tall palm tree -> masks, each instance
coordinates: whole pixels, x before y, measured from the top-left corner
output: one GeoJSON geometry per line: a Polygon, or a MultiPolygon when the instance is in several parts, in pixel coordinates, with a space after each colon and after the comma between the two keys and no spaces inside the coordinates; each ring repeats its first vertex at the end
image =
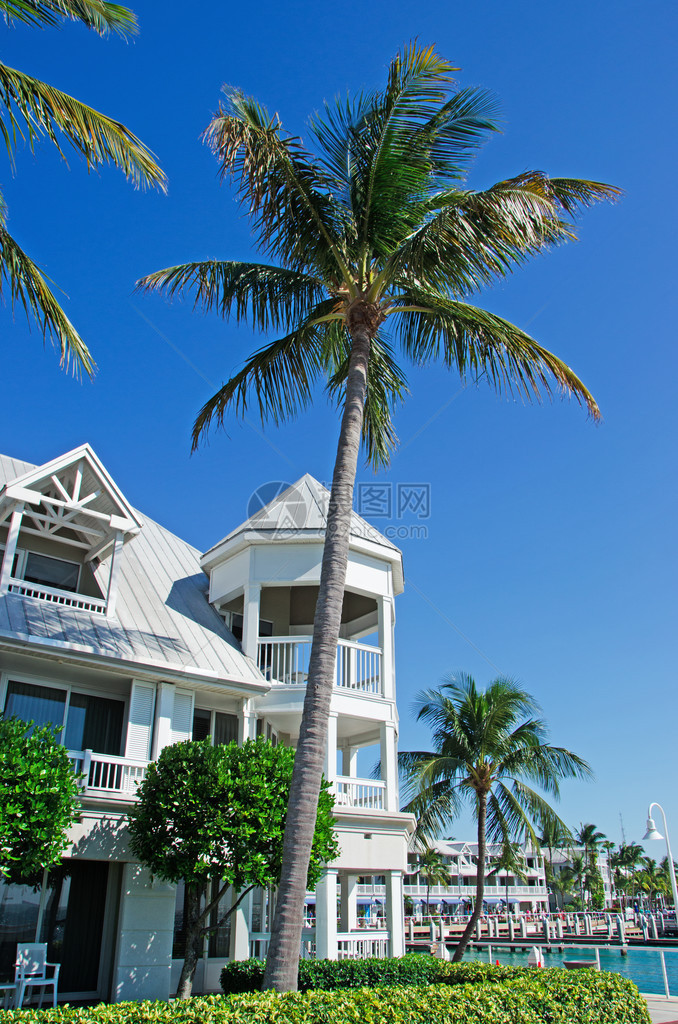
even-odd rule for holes
{"type": "Polygon", "coordinates": [[[646,894],[648,898],[649,909],[652,907],[653,901],[656,905],[658,895],[668,893],[670,889],[666,875],[662,871],[661,866],[652,858],[645,856],[642,861],[641,868],[635,875],[636,887],[646,894]]]}
{"type": "Polygon", "coordinates": [[[208,260],[166,268],[141,279],[140,288],[192,297],[196,306],[274,334],[203,407],[192,430],[194,448],[231,410],[242,415],[253,403],[265,421],[283,422],[307,406],[319,381],[343,410],[330,498],[306,695],[286,829],[284,860],[264,984],[282,991],[296,987],[308,855],[323,762],[348,556],[353,491],[361,440],[374,467],[386,464],[396,439],[391,412],[406,391],[405,375],[395,358],[395,345],[417,366],[439,361],[468,380],[484,379],[497,390],[517,392],[528,398],[560,391],[573,395],[595,419],[599,414],[595,400],[570,368],[519,328],[470,302],[472,296],[534,255],[572,237],[571,216],[595,201],[617,197],[619,191],[605,184],[526,172],[479,191],[465,188],[465,172],[485,137],[496,129],[491,98],[483,90],[455,88],[452,64],[413,43],[391,61],[386,88],[336,102],[309,122],[318,153],[312,154],[298,138],[285,133],[279,118],[236,89],[228,89],[204,136],[250,217],[256,242],[270,263],[208,260]]]}
{"type": "Polygon", "coordinates": [[[493,868],[486,874],[488,878],[505,874],[505,901],[508,914],[509,911],[509,878],[512,876],[526,882],[528,877],[525,870],[525,861],[523,852],[520,845],[505,838],[502,842],[500,856],[495,859],[493,868]]]}
{"type": "Polygon", "coordinates": [[[416,698],[417,719],[432,726],[433,750],[400,753],[400,764],[412,795],[405,809],[417,816],[417,834],[429,837],[457,815],[464,803],[469,804],[477,822],[478,859],[475,908],[452,959],[461,960],[481,912],[483,902],[487,840],[506,842],[514,838],[528,838],[537,845],[535,826],[543,827],[558,817],[544,797],[528,785],[533,782],[554,798],[559,798],[559,780],[571,777],[586,778],[592,775],[587,763],[571,751],[544,743],[547,728],[539,717],[539,704],[527,693],[506,677],[495,679],[483,692],[469,675],[458,674],[436,690],[424,690],[416,698]]]}
{"type": "Polygon", "coordinates": [[[602,843],[606,838],[604,833],[600,832],[594,824],[586,824],[580,823],[580,827],[575,833],[574,839],[584,848],[584,856],[587,863],[591,869],[597,864],[597,853],[602,843]]]}
{"type": "MultiPolygon", "coordinates": [[[[0,62],[0,134],[5,143],[12,168],[17,137],[26,140],[32,149],[41,137],[46,136],[64,157],[59,138],[65,138],[86,161],[88,167],[113,163],[136,185],[153,185],[165,189],[167,180],[149,150],[125,126],[50,85],[0,62]]],[[[21,306],[29,319],[38,325],[45,341],[48,337],[59,347],[62,367],[72,363],[74,371],[93,375],[94,363],[85,343],[67,317],[37,265],[7,231],[7,208],[0,193],[0,294],[4,286],[8,289],[12,309],[21,306]]],[[[132,11],[108,0],[0,0],[0,14],[9,26],[19,22],[37,28],[57,26],[66,20],[78,21],[101,36],[114,32],[126,38],[137,31],[137,21],[132,11]]]]}
{"type": "Polygon", "coordinates": [[[420,855],[418,873],[425,881],[427,890],[426,902],[427,914],[430,918],[430,888],[437,885],[448,886],[451,882],[451,874],[440,853],[430,846],[426,846],[420,855]]]}

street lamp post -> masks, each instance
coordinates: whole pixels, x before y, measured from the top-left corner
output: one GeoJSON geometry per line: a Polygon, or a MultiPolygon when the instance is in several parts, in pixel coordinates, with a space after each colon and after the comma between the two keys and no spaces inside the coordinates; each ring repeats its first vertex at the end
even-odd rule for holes
{"type": "Polygon", "coordinates": [[[676,878],[669,837],[665,813],[663,807],[659,804],[653,801],[648,808],[647,829],[646,833],[643,837],[643,840],[660,840],[664,838],[666,842],[668,863],[674,906],[674,912],[676,919],[676,926],[678,929],[678,892],[676,882],[676,878]],[[661,812],[664,825],[665,837],[656,829],[655,823],[651,815],[653,807],[657,807],[661,812]]]}

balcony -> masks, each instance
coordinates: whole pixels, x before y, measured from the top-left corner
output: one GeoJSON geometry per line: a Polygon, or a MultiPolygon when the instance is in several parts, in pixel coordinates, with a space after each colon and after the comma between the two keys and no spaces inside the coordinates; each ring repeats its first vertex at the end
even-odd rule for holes
{"type": "Polygon", "coordinates": [[[9,592],[63,606],[96,613],[106,614],[107,604],[106,600],[60,589],[39,583],[33,583],[20,579],[10,578],[8,585],[9,592]]]}
{"type": "Polygon", "coordinates": [[[84,776],[81,780],[81,795],[86,798],[129,802],[136,800],[136,790],[146,773],[147,763],[117,756],[100,754],[88,750],[84,751],[68,751],[68,755],[73,765],[74,773],[84,776]]]}
{"type": "Polygon", "coordinates": [[[334,785],[335,791],[335,809],[358,809],[370,811],[385,809],[385,799],[386,783],[382,781],[344,777],[340,776],[335,779],[334,785]]]}
{"type": "MultiPolygon", "coordinates": [[[[436,898],[445,897],[450,898],[462,896],[476,896],[476,885],[452,885],[450,886],[430,886],[430,896],[432,901],[436,898]]],[[[508,888],[510,896],[545,896],[548,890],[545,885],[539,885],[531,886],[510,884],[508,888]]],[[[423,885],[403,885],[405,896],[427,899],[427,887],[423,885]]],[[[502,897],[506,895],[506,885],[489,885],[484,886],[484,897],[502,897]]]]}
{"type": "MultiPolygon", "coordinates": [[[[273,683],[289,685],[306,685],[312,640],[311,636],[290,637],[281,636],[258,639],[258,665],[265,678],[273,683]]],[[[370,695],[383,696],[382,663],[382,652],[378,647],[339,639],[335,669],[335,685],[343,689],[370,695]]]]}

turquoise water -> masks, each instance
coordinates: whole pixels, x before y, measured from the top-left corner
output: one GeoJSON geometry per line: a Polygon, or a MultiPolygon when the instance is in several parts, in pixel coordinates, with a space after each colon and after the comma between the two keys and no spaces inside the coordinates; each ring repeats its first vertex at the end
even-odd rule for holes
{"type": "MultiPolygon", "coordinates": [[[[665,994],[659,949],[629,947],[627,956],[622,956],[618,947],[612,947],[608,949],[600,948],[600,962],[602,971],[614,971],[633,981],[644,994],[665,994]]],[[[590,948],[576,948],[565,946],[565,952],[561,953],[556,949],[549,953],[542,945],[546,967],[562,967],[564,959],[595,959],[595,951],[590,948]]],[[[527,966],[528,952],[510,952],[498,946],[492,946],[492,964],[499,960],[501,965],[527,966]]],[[[671,996],[678,996],[678,949],[666,949],[664,953],[671,996]]],[[[464,960],[480,960],[488,963],[488,949],[474,949],[465,955],[464,960]]]]}

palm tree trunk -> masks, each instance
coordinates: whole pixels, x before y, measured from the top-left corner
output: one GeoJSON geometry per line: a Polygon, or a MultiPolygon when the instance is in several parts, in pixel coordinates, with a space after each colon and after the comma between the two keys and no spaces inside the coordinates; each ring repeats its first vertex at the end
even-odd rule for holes
{"type": "Polygon", "coordinates": [[[471,938],[474,929],[482,911],[484,891],[486,847],[485,833],[486,821],[486,804],[487,798],[486,794],[478,794],[478,858],[475,906],[470,919],[453,954],[452,961],[457,963],[461,960],[471,938]]]}
{"type": "Polygon", "coordinates": [[[263,988],[284,991],[296,991],[308,867],[317,813],[317,805],[326,750],[330,703],[335,681],[335,668],[348,558],[353,495],[361,437],[371,341],[370,331],[363,324],[353,332],[345,401],[332,483],[305,701],[292,778],[284,838],[281,877],[264,978],[263,988]]]}

